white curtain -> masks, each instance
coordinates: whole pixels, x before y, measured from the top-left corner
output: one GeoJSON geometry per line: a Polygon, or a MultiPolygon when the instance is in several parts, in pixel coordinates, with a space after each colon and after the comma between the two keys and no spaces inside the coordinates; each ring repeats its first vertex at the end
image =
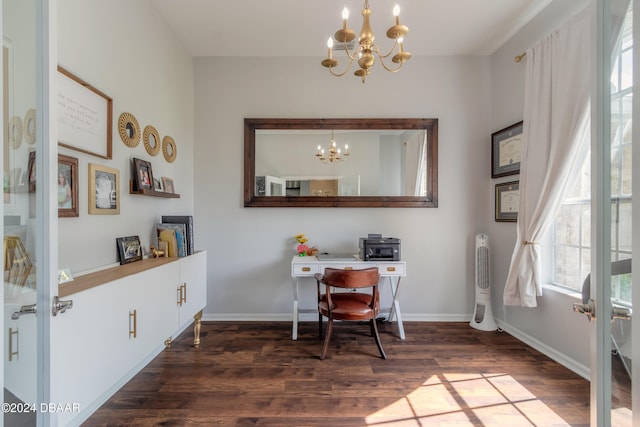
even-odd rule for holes
{"type": "Polygon", "coordinates": [[[557,30],[538,42],[526,51],[526,73],[522,155],[519,186],[520,196],[516,242],[503,295],[504,304],[527,307],[537,307],[537,296],[542,295],[540,241],[552,223],[563,200],[567,188],[572,182],[588,152],[589,144],[589,101],[591,76],[590,11],[588,7],[557,30]]]}
{"type": "Polygon", "coordinates": [[[409,139],[405,144],[405,195],[410,196],[420,196],[424,190],[423,185],[426,163],[426,132],[418,132],[409,139]]]}

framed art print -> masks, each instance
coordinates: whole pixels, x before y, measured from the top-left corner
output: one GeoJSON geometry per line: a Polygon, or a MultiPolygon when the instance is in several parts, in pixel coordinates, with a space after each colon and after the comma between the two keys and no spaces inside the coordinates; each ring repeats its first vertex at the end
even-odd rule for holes
{"type": "Polygon", "coordinates": [[[120,263],[121,265],[137,261],[142,259],[142,250],[140,241],[139,236],[130,236],[124,237],[116,238],[116,242],[119,256],[120,263]]]}
{"type": "Polygon", "coordinates": [[[519,207],[519,181],[513,181],[495,185],[495,222],[516,222],[517,220],[519,207]]]}
{"type": "Polygon", "coordinates": [[[133,159],[135,182],[137,190],[148,189],[154,190],[154,182],[151,163],[147,161],[136,158],[133,159]]]}
{"type": "Polygon", "coordinates": [[[115,215],[119,214],[120,208],[119,179],[119,171],[116,169],[100,165],[89,163],[89,214],[110,215],[115,215]]]}
{"type": "Polygon", "coordinates": [[[520,171],[520,166],[522,150],[522,142],[523,120],[504,129],[498,131],[492,134],[491,141],[492,160],[491,177],[494,178],[518,174],[520,171]]]}
{"type": "Polygon", "coordinates": [[[59,154],[58,159],[57,192],[58,210],[58,217],[79,217],[78,200],[78,159],[72,157],[59,154]]]}

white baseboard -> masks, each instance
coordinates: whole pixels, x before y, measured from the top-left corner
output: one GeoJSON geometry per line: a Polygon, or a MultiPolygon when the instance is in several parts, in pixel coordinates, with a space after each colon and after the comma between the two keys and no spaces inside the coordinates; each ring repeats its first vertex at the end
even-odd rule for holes
{"type": "Polygon", "coordinates": [[[527,334],[517,329],[512,327],[501,320],[496,319],[496,322],[500,328],[521,341],[542,353],[553,360],[569,369],[586,380],[590,381],[590,367],[584,365],[571,358],[568,357],[527,334]]]}

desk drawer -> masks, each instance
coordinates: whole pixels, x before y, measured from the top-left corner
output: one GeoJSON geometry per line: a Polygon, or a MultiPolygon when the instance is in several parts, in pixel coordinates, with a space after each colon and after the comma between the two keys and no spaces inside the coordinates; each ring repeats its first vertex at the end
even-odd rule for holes
{"type": "Polygon", "coordinates": [[[375,264],[366,263],[364,262],[355,261],[353,262],[334,262],[323,264],[320,267],[321,272],[324,272],[325,268],[330,268],[344,270],[355,270],[368,268],[375,267],[375,264]]]}
{"type": "Polygon", "coordinates": [[[380,276],[406,276],[406,264],[402,263],[377,263],[380,276]]]}
{"type": "Polygon", "coordinates": [[[292,276],[312,276],[319,271],[318,264],[316,263],[311,263],[307,264],[303,263],[293,263],[292,266],[292,276]]]}

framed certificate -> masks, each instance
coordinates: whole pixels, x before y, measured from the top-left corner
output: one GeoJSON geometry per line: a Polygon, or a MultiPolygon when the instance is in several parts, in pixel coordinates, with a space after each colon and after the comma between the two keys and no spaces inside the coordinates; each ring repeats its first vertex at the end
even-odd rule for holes
{"type": "Polygon", "coordinates": [[[520,171],[520,166],[522,150],[522,142],[523,120],[506,128],[493,133],[491,138],[492,142],[492,160],[491,177],[494,178],[505,176],[518,174],[520,171]]]}
{"type": "Polygon", "coordinates": [[[519,181],[514,181],[510,182],[495,184],[495,222],[516,222],[519,208],[519,181]]]}

